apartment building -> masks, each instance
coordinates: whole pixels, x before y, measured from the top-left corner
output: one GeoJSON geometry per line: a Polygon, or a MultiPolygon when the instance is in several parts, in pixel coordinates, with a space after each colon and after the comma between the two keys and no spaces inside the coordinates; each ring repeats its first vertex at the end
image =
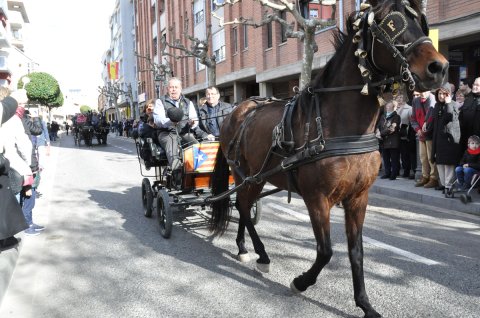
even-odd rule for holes
{"type": "Polygon", "coordinates": [[[117,0],[110,19],[110,46],[102,56],[102,62],[104,66],[102,76],[104,87],[112,88],[115,82],[116,92],[108,96],[100,95],[98,101],[99,111],[105,111],[108,121],[116,119],[120,120],[124,118],[133,118],[138,117],[139,112],[137,98],[138,94],[137,89],[137,70],[135,54],[136,41],[135,36],[135,17],[133,0],[117,0]],[[117,79],[110,80],[108,65],[113,62],[118,63],[118,70],[117,79]],[[116,114],[115,104],[119,109],[119,114],[116,114]],[[112,100],[114,95],[117,96],[117,101],[112,100]]]}
{"type": "Polygon", "coordinates": [[[23,0],[8,1],[6,0],[0,0],[0,18],[1,22],[0,29],[0,86],[8,87],[12,89],[16,89],[16,85],[21,77],[35,70],[38,65],[24,53],[23,29],[24,25],[29,22],[27,11],[23,0]]]}
{"type": "MultiPolygon", "coordinates": [[[[285,37],[281,24],[273,23],[256,28],[244,25],[226,24],[222,26],[217,22],[221,19],[228,22],[240,17],[261,21],[266,8],[261,6],[257,1],[242,1],[234,5],[216,6],[214,0],[135,0],[136,16],[137,51],[152,58],[155,63],[171,63],[174,75],[183,81],[184,93],[195,100],[202,96],[208,82],[208,74],[204,65],[200,64],[196,58],[190,57],[176,59],[169,56],[162,56],[161,37],[170,43],[177,41],[187,47],[191,46],[191,41],[185,36],[185,32],[199,39],[205,39],[209,33],[209,54],[215,54],[217,63],[216,70],[216,83],[219,88],[223,101],[236,102],[255,95],[266,96],[287,97],[293,95],[293,87],[298,86],[303,50],[302,43],[296,39],[285,37]],[[218,18],[212,17],[213,12],[218,18]]],[[[480,75],[480,33],[476,27],[480,22],[480,2],[473,0],[446,1],[442,0],[428,0],[427,15],[431,27],[439,30],[439,49],[450,61],[449,81],[456,83],[463,77],[475,77],[480,75]]],[[[326,64],[334,52],[332,32],[337,27],[343,30],[346,16],[359,8],[361,0],[353,1],[339,0],[335,1],[299,0],[296,5],[305,17],[319,17],[328,22],[324,27],[318,28],[315,37],[318,47],[313,64],[313,73],[326,64]]],[[[155,80],[153,72],[138,73],[139,83],[139,92],[146,98],[155,97],[158,88],[164,93],[161,80],[155,80]]],[[[145,61],[138,61],[140,70],[148,68],[145,61]]],[[[182,52],[169,48],[168,53],[181,56],[182,52]]],[[[284,17],[289,22],[293,22],[293,18],[288,13],[284,17]]]]}

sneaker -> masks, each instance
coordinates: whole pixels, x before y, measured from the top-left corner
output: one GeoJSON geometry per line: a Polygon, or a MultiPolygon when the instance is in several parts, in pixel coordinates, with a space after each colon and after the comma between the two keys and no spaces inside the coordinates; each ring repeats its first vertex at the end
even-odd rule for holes
{"type": "Polygon", "coordinates": [[[35,236],[40,234],[40,232],[36,231],[33,226],[30,226],[28,229],[24,230],[24,233],[28,236],[35,236]]]}
{"type": "Polygon", "coordinates": [[[415,187],[419,187],[423,186],[430,181],[428,180],[430,179],[423,177],[422,178],[422,179],[418,181],[415,185],[415,187]]]}
{"type": "Polygon", "coordinates": [[[38,231],[39,232],[44,230],[45,228],[44,226],[38,225],[34,223],[33,222],[31,226],[36,230],[34,231],[38,231]]]}

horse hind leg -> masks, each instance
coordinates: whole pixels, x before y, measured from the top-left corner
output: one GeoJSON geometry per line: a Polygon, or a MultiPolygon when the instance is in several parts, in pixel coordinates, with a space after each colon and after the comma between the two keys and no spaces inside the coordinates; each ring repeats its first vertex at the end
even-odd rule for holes
{"type": "Polygon", "coordinates": [[[344,201],[345,215],[345,222],[348,245],[348,250],[352,273],[355,304],[363,310],[366,318],[375,317],[382,317],[371,305],[367,295],[364,281],[363,258],[363,246],[362,231],[368,200],[368,193],[366,190],[356,198],[344,201]]]}
{"type": "Polygon", "coordinates": [[[328,264],[333,254],[330,236],[330,227],[329,212],[330,210],[326,199],[315,200],[317,201],[311,202],[304,200],[309,211],[312,225],[317,244],[317,255],[314,263],[310,269],[294,279],[290,285],[291,290],[295,293],[300,293],[305,291],[310,286],[315,284],[318,276],[326,264],[328,264]]]}

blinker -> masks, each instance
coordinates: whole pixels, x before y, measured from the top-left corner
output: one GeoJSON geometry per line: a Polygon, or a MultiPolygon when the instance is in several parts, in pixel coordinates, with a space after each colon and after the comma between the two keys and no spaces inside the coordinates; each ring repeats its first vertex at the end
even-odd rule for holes
{"type": "Polygon", "coordinates": [[[388,40],[393,44],[397,38],[404,33],[407,27],[407,21],[404,15],[397,11],[395,11],[390,13],[380,22],[379,27],[385,34],[388,40]]]}

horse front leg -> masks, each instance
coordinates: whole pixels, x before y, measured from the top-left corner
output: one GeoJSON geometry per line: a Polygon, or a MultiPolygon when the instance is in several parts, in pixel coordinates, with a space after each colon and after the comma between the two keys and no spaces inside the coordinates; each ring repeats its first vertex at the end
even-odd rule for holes
{"type": "Polygon", "coordinates": [[[291,290],[295,293],[299,293],[305,291],[310,286],[315,284],[318,276],[325,265],[329,263],[333,253],[331,245],[330,232],[330,209],[328,201],[324,198],[319,199],[317,198],[311,201],[304,199],[309,212],[312,225],[317,244],[317,255],[314,263],[310,269],[294,279],[290,285],[291,290]]]}
{"type": "Polygon", "coordinates": [[[367,295],[364,281],[363,258],[363,245],[362,232],[368,199],[368,193],[366,191],[356,198],[344,201],[346,234],[348,241],[348,249],[351,266],[354,291],[355,304],[363,310],[366,318],[375,317],[382,317],[371,305],[367,295]]]}
{"type": "MultiPolygon", "coordinates": [[[[247,190],[241,191],[237,194],[237,208],[240,214],[239,228],[239,232],[237,236],[237,244],[242,243],[244,248],[245,242],[241,240],[242,237],[240,231],[246,227],[250,236],[254,247],[254,251],[259,255],[257,262],[257,269],[262,272],[268,273],[270,269],[270,260],[265,250],[264,245],[260,239],[250,217],[250,212],[256,199],[256,198],[263,188],[263,184],[259,185],[249,186],[247,190]]],[[[239,244],[239,252],[242,253],[241,248],[239,244]]]]}

